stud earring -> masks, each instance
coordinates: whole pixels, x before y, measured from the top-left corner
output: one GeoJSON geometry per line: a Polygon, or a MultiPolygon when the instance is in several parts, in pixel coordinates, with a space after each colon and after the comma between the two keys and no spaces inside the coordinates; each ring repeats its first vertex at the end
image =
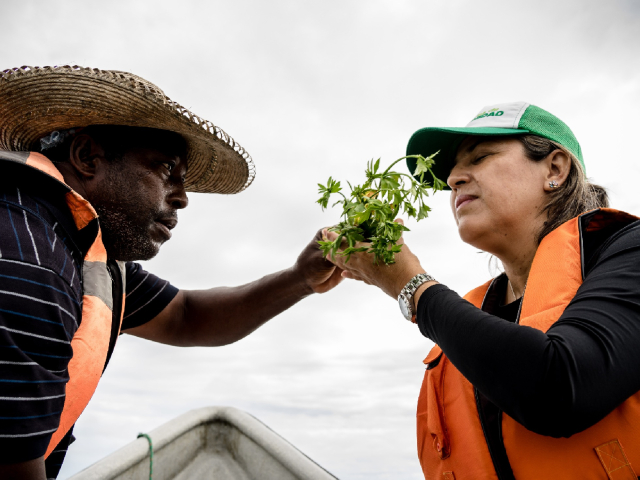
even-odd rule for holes
{"type": "Polygon", "coordinates": [[[554,189],[558,187],[559,186],[557,182],[555,181],[550,181],[549,183],[549,187],[552,189],[554,189]]]}

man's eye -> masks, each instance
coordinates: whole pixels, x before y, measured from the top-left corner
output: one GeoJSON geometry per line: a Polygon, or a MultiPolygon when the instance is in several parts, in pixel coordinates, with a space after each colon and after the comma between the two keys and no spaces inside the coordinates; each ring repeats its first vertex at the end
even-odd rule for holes
{"type": "Polygon", "coordinates": [[[472,161],[472,164],[476,164],[480,163],[483,159],[487,157],[489,155],[483,155],[478,157],[472,161]]]}
{"type": "Polygon", "coordinates": [[[172,172],[175,167],[175,163],[171,162],[163,162],[162,165],[166,167],[170,174],[172,172]]]}

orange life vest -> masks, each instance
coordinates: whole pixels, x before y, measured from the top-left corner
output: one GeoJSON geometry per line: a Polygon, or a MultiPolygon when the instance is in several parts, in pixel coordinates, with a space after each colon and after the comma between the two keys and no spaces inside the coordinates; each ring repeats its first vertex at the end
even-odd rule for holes
{"type": "MultiPolygon", "coordinates": [[[[514,477],[518,480],[567,479],[594,480],[598,479],[625,480],[637,480],[636,472],[640,472],[640,392],[637,392],[594,426],[566,438],[554,438],[533,433],[503,412],[501,420],[502,439],[514,477]]],[[[499,478],[484,436],[477,405],[475,388],[449,361],[437,344],[423,362],[433,367],[426,371],[420,394],[417,411],[417,434],[419,459],[426,479],[453,480],[479,480],[499,478]]],[[[535,255],[521,307],[519,323],[545,332],[556,322],[575,295],[583,280],[582,233],[629,224],[638,218],[609,208],[594,211],[566,222],[544,238],[535,255]]],[[[465,299],[481,309],[491,281],[467,293],[465,299]]]]}
{"type": "MultiPolygon", "coordinates": [[[[107,255],[98,226],[95,230],[95,239],[85,255],[82,268],[83,282],[82,318],[78,329],[74,335],[71,344],[73,355],[68,366],[69,381],[66,386],[65,401],[58,428],[52,436],[45,455],[47,457],[75,423],[94,393],[104,368],[112,335],[113,311],[113,282],[107,266],[107,255]]],[[[80,232],[99,217],[89,202],[65,184],[63,176],[51,161],[39,153],[0,151],[0,160],[26,165],[46,174],[64,187],[65,199],[73,217],[76,227],[80,232]]],[[[118,262],[122,288],[122,303],[121,312],[124,312],[124,298],[125,284],[124,263],[118,262]]],[[[117,326],[119,331],[122,318],[122,313],[117,326]]]]}

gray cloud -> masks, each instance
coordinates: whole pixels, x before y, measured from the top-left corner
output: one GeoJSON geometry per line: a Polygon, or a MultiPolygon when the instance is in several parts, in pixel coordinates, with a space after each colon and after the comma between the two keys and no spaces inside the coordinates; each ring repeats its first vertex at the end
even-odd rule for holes
{"type": "MultiPolygon", "coordinates": [[[[135,72],[159,85],[169,96],[225,129],[253,154],[258,175],[250,190],[235,196],[193,195],[171,242],[145,267],[185,289],[238,284],[290,266],[317,228],[337,221],[337,211],[321,212],[316,204],[316,184],[331,176],[359,182],[367,159],[381,157],[386,163],[401,155],[412,132],[426,125],[462,126],[483,106],[502,101],[526,100],[553,112],[569,124],[582,144],[590,177],[611,189],[615,207],[640,212],[634,181],[640,172],[633,146],[640,94],[639,48],[640,12],[635,1],[508,2],[459,0],[446,2],[333,0],[322,2],[236,0],[232,1],[71,1],[63,2],[27,1],[2,3],[0,19],[3,67],[73,63],[135,72]]],[[[220,349],[177,349],[123,336],[94,399],[77,426],[78,441],[70,450],[62,479],[190,407],[228,403],[251,412],[342,479],[421,479],[415,452],[414,409],[423,371],[421,362],[432,344],[399,316],[395,302],[367,286],[347,282],[337,290],[302,302],[243,341],[220,349]]],[[[433,217],[419,224],[411,223],[407,241],[436,278],[462,293],[488,279],[487,256],[459,242],[444,193],[433,198],[433,217]]]]}

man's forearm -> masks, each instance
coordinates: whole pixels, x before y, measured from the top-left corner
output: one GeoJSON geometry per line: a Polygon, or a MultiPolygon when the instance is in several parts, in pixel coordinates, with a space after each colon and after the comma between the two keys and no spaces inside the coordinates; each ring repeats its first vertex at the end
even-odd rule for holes
{"type": "Polygon", "coordinates": [[[272,318],[286,310],[305,297],[314,292],[305,285],[300,275],[290,268],[266,276],[251,283],[235,287],[221,287],[208,290],[185,291],[185,320],[189,326],[184,332],[187,336],[184,341],[189,345],[214,346],[232,343],[251,333],[272,318]]]}
{"type": "Polygon", "coordinates": [[[32,460],[15,464],[4,464],[0,465],[0,478],[3,480],[46,480],[46,473],[45,469],[44,458],[40,457],[32,460]]]}
{"type": "Polygon", "coordinates": [[[250,334],[270,319],[284,311],[313,292],[298,272],[293,267],[266,276],[251,283],[234,287],[218,287],[206,290],[181,290],[165,310],[149,323],[127,331],[132,334],[163,343],[179,346],[219,346],[232,343],[250,334]]]}

